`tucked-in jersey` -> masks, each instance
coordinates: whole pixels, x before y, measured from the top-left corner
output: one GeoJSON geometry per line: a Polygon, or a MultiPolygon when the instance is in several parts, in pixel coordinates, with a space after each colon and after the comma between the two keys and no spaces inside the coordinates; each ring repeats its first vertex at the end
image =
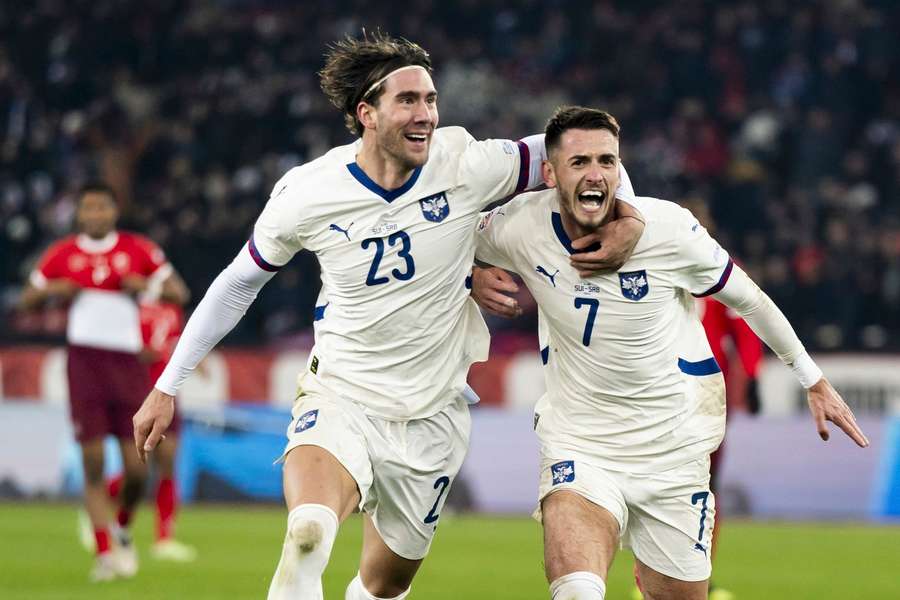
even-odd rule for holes
{"type": "Polygon", "coordinates": [[[609,469],[636,472],[652,472],[707,455],[719,445],[724,429],[724,385],[698,317],[692,295],[710,295],[723,287],[731,270],[731,259],[688,211],[668,201],[638,198],[647,224],[629,260],[618,272],[581,278],[568,261],[573,249],[561,221],[555,188],[523,195],[483,216],[478,226],[477,259],[518,273],[537,301],[547,389],[537,408],[537,428],[546,454],[563,457],[574,452],[609,469]]]}
{"type": "Polygon", "coordinates": [[[528,180],[527,145],[506,140],[475,141],[462,127],[436,129],[427,163],[414,171],[408,181],[398,189],[386,190],[370,179],[354,161],[362,142],[335,148],[317,160],[292,169],[278,182],[255,227],[248,249],[261,268],[275,271],[303,247],[315,253],[321,266],[322,288],[315,311],[315,343],[308,368],[329,390],[361,405],[368,413],[396,421],[427,417],[444,409],[450,394],[463,392],[469,364],[487,359],[489,337],[480,312],[469,296],[468,280],[473,262],[475,227],[484,206],[524,188],[528,180]]]}
{"type": "Polygon", "coordinates": [[[151,380],[155,381],[159,378],[174,350],[184,326],[184,312],[180,305],[169,302],[142,302],[139,306],[139,312],[141,332],[144,350],[149,352],[153,357],[149,367],[151,380]]]}
{"type": "Polygon", "coordinates": [[[171,270],[161,249],[146,237],[126,232],[112,232],[99,241],[82,234],[65,238],[52,245],[44,254],[30,277],[31,284],[39,288],[45,287],[48,280],[64,278],[74,281],[81,289],[68,309],[67,340],[70,344],[102,349],[134,353],[140,351],[142,344],[137,304],[131,296],[123,292],[122,281],[127,275],[138,275],[144,277],[167,277],[171,270]]]}

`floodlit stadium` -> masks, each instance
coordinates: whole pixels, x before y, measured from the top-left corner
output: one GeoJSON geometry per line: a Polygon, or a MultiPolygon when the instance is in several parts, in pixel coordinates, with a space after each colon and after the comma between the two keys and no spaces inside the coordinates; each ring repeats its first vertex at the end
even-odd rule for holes
{"type": "Polygon", "coordinates": [[[387,4],[198,0],[64,2],[41,0],[0,9],[0,599],[294,598],[555,600],[900,598],[900,44],[900,6],[881,0],[833,2],[471,2],[387,4]]]}

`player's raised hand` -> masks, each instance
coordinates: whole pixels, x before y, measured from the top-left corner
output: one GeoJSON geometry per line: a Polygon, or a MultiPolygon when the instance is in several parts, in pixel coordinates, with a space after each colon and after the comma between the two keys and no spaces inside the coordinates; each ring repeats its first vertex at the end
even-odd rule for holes
{"type": "Polygon", "coordinates": [[[823,377],[818,382],[808,389],[808,403],[820,437],[827,442],[829,438],[829,432],[825,421],[830,421],[843,431],[861,447],[869,447],[869,441],[859,427],[851,410],[842,398],[829,382],[823,377]]]}
{"type": "Polygon", "coordinates": [[[571,265],[578,270],[580,276],[585,277],[600,273],[613,272],[621,268],[630,257],[644,229],[644,222],[639,217],[631,215],[623,215],[592,233],[572,241],[572,247],[577,251],[585,249],[597,243],[601,244],[600,249],[589,252],[578,252],[570,256],[571,265]]]}
{"type": "Polygon", "coordinates": [[[140,408],[133,418],[134,439],[137,452],[142,462],[146,462],[147,454],[153,451],[160,441],[165,438],[164,433],[171,423],[174,416],[174,396],[169,395],[154,388],[148,395],[140,408]]]}
{"type": "Polygon", "coordinates": [[[516,299],[508,295],[517,292],[519,288],[509,273],[502,269],[495,267],[484,268],[474,267],[472,275],[472,286],[471,295],[478,305],[490,313],[501,317],[510,318],[518,317],[523,313],[516,299]]]}

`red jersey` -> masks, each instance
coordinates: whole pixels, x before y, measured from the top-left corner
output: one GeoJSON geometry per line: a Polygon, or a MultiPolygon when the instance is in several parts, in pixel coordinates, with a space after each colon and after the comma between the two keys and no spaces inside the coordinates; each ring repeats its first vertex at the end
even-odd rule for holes
{"type": "Polygon", "coordinates": [[[32,284],[39,288],[46,286],[47,280],[65,278],[74,281],[81,289],[69,308],[67,331],[67,339],[70,344],[108,350],[136,353],[142,348],[137,304],[131,296],[123,291],[122,280],[129,275],[164,279],[172,272],[161,249],[153,242],[139,235],[113,231],[100,241],[84,235],[69,236],[51,246],[45,253],[30,278],[32,284]]]}
{"type": "Polygon", "coordinates": [[[184,314],[181,307],[173,303],[155,302],[142,302],[139,307],[141,331],[144,347],[150,351],[154,358],[149,367],[151,379],[153,383],[159,378],[173,352],[184,326],[184,314]]]}

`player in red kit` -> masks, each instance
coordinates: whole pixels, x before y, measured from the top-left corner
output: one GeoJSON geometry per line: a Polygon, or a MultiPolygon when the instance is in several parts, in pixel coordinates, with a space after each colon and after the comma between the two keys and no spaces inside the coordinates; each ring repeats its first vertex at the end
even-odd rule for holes
{"type": "Polygon", "coordinates": [[[160,298],[178,301],[182,298],[178,284],[180,280],[158,246],[147,238],[115,229],[119,213],[113,191],[104,184],[91,184],[82,188],[78,199],[76,219],[80,233],[58,241],[44,253],[24,289],[20,302],[24,309],[37,308],[52,298],[69,303],[67,331],[68,355],[67,369],[71,415],[75,436],[81,447],[85,484],[85,504],[94,532],[97,556],[91,579],[99,581],[134,575],[137,569],[137,557],[128,529],[144,486],[145,468],[131,447],[132,429],[131,416],[140,405],[150,382],[146,367],[137,359],[142,347],[137,295],[156,289],[160,298]],[[109,433],[118,439],[125,472],[121,493],[121,505],[114,519],[104,480],[104,438],[109,433]]]}

